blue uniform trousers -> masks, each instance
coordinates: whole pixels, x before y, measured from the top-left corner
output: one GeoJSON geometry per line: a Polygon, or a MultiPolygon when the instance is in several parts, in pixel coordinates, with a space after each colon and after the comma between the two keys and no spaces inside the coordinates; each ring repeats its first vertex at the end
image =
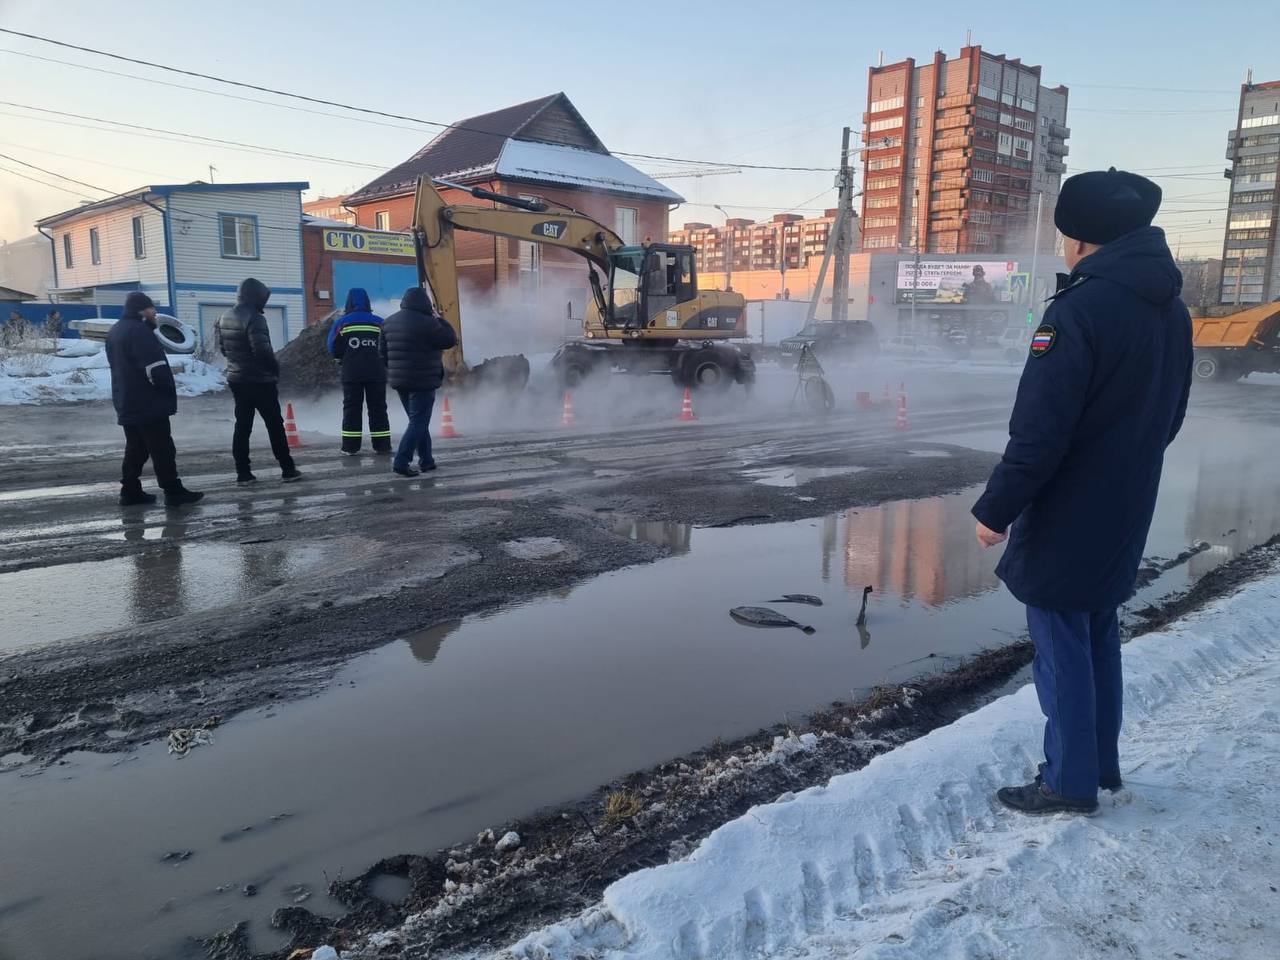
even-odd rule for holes
{"type": "Polygon", "coordinates": [[[1033,674],[1040,705],[1046,717],[1044,748],[1046,763],[1044,781],[1052,791],[1068,798],[1093,800],[1101,783],[1119,782],[1118,739],[1121,725],[1123,693],[1118,615],[1115,608],[1093,613],[1051,610],[1027,606],[1028,625],[1035,648],[1033,674]]]}

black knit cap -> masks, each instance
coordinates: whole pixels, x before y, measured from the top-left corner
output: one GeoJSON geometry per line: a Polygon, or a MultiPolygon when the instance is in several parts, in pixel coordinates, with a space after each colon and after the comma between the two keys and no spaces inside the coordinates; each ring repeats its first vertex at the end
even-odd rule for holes
{"type": "Polygon", "coordinates": [[[135,291],[128,294],[124,306],[123,314],[129,316],[138,316],[147,308],[156,306],[153,301],[146,293],[135,291]]]}
{"type": "Polygon", "coordinates": [[[1106,244],[1136,229],[1150,225],[1160,207],[1162,192],[1159,186],[1147,178],[1111,167],[1108,171],[1090,171],[1070,177],[1063,183],[1054,213],[1054,222],[1059,231],[1068,238],[1094,244],[1106,244]]]}

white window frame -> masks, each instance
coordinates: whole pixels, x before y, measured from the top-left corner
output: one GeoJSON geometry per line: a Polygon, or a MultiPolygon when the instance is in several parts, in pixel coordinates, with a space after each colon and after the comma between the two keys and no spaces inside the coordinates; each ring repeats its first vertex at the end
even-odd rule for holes
{"type": "Polygon", "coordinates": [[[375,229],[381,231],[389,231],[390,211],[388,210],[375,211],[375,229]]]}
{"type": "Polygon", "coordinates": [[[131,221],[134,255],[135,260],[146,259],[145,231],[143,217],[139,215],[132,217],[131,221]]]}
{"type": "Polygon", "coordinates": [[[74,269],[73,247],[71,233],[67,232],[62,235],[64,260],[64,268],[69,269],[74,269]]]}
{"type": "Polygon", "coordinates": [[[639,217],[639,209],[635,207],[621,206],[615,206],[615,231],[625,245],[635,245],[638,241],[639,217]]]}
{"type": "Polygon", "coordinates": [[[260,244],[258,218],[253,214],[219,213],[218,218],[220,256],[224,259],[260,260],[260,244]],[[227,243],[228,237],[224,226],[229,222],[234,223],[233,237],[235,241],[235,252],[227,253],[227,243]],[[252,252],[245,253],[246,226],[252,230],[252,252]]]}
{"type": "Polygon", "coordinates": [[[98,227],[91,227],[89,233],[91,265],[101,265],[101,253],[100,232],[98,227]]]}

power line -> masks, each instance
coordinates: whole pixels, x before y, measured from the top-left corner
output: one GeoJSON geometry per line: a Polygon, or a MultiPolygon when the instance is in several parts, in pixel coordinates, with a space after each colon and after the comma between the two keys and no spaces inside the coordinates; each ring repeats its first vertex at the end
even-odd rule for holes
{"type": "Polygon", "coordinates": [[[385,122],[361,117],[352,117],[326,111],[315,110],[291,104],[286,104],[162,80],[158,78],[102,68],[60,59],[40,56],[32,53],[0,47],[0,52],[27,58],[42,62],[62,65],[106,75],[239,101],[301,112],[324,117],[400,130],[419,131],[419,127],[385,122]]]}
{"type": "Polygon", "coordinates": [[[80,192],[58,184],[47,182],[31,176],[20,171],[14,170],[0,165],[0,170],[11,175],[30,182],[71,194],[85,200],[93,201],[95,198],[86,195],[80,192]]]}
{"type": "Polygon", "coordinates": [[[105,189],[55,172],[20,160],[6,154],[0,153],[0,158],[40,172],[74,184],[103,192],[110,195],[118,192],[105,189]]]}
{"type": "MultiPolygon", "coordinates": [[[[431,120],[301,94],[144,60],[8,28],[0,27],[0,32],[77,51],[137,65],[269,94],[373,116],[405,121],[448,130],[462,130],[506,139],[506,134],[494,131],[431,120]]],[[[657,161],[716,166],[736,166],[748,169],[799,172],[834,172],[835,168],[752,164],[733,164],[718,160],[712,161],[656,155],[617,150],[611,152],[618,156],[657,161]]]]}
{"type": "Polygon", "coordinates": [[[301,159],[381,170],[388,169],[382,165],[305,153],[243,142],[210,137],[96,117],[13,102],[0,100],[0,105],[14,107],[41,113],[121,127],[126,129],[179,137],[213,144],[230,146],[277,154],[301,159]]]}

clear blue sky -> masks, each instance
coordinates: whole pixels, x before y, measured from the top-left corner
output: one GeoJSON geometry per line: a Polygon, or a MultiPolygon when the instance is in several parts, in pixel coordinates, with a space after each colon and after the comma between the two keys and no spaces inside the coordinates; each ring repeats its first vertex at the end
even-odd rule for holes
{"type": "MultiPolygon", "coordinates": [[[[1280,9],[1273,0],[1239,0],[1229,5],[1231,24],[1254,24],[1257,30],[1230,30],[1230,44],[1208,4],[1084,0],[1056,5],[1024,3],[1022,16],[995,5],[927,2],[862,11],[852,2],[734,2],[605,4],[495,0],[473,5],[402,0],[178,3],[149,0],[0,0],[0,25],[190,69],[434,120],[450,121],[563,89],[611,149],[720,161],[805,166],[835,165],[842,124],[859,127],[868,69],[883,49],[886,62],[959,50],[967,28],[984,48],[1042,65],[1045,83],[1069,85],[1070,170],[1115,165],[1148,173],[1167,190],[1161,222],[1185,255],[1220,251],[1227,184],[1221,174],[1243,73],[1251,65],[1258,80],[1280,79],[1280,9]]],[[[0,153],[115,192],[152,182],[206,179],[212,163],[218,180],[309,180],[313,196],[350,190],[415,151],[434,131],[409,124],[381,126],[160,86],[134,78],[149,77],[225,92],[237,91],[0,34],[0,100],[340,159],[331,163],[168,141],[48,122],[29,110],[0,105],[0,153]],[[19,55],[32,54],[132,75],[112,76],[19,55]]],[[[832,205],[831,174],[770,172],[670,180],[690,201],[672,220],[720,220],[712,202],[749,217],[832,205]]],[[[0,240],[31,234],[33,219],[76,205],[80,198],[0,171],[0,240]]],[[[97,197],[102,195],[0,159],[0,165],[97,197]]],[[[637,163],[652,172],[672,165],[637,163]]]]}

